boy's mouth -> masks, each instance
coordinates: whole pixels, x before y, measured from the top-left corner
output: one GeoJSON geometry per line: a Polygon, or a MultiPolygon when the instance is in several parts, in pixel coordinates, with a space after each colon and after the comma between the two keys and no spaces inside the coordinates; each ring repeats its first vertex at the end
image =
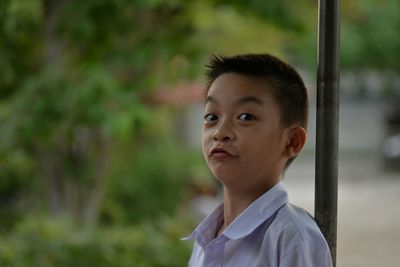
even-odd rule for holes
{"type": "Polygon", "coordinates": [[[236,157],[236,156],[225,150],[221,148],[214,148],[210,151],[209,156],[211,158],[213,158],[219,160],[227,159],[229,158],[236,157]]]}

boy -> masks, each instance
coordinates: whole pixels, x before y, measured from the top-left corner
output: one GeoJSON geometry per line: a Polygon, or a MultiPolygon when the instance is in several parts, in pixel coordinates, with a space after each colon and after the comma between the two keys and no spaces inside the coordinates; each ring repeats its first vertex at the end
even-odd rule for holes
{"type": "Polygon", "coordinates": [[[251,267],[255,266],[284,267],[319,267],[332,266],[330,254],[327,244],[316,223],[305,211],[288,203],[288,196],[280,180],[280,176],[305,145],[308,109],[306,88],[300,76],[292,67],[273,56],[264,54],[249,54],[230,57],[213,57],[208,67],[208,85],[206,93],[202,143],[204,157],[213,175],[223,184],[224,194],[223,203],[204,219],[193,233],[187,238],[195,241],[189,265],[194,267],[207,266],[251,267]]]}

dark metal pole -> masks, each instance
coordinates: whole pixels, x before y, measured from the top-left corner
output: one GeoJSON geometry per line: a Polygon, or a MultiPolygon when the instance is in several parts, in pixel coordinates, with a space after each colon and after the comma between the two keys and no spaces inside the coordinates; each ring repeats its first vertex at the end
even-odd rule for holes
{"type": "Polygon", "coordinates": [[[338,181],[338,133],[339,111],[339,61],[340,21],[339,0],[319,0],[319,25],[317,91],[316,162],[315,203],[315,218],[320,227],[322,232],[327,240],[331,253],[334,266],[336,266],[336,244],[337,222],[337,203],[338,181]]]}

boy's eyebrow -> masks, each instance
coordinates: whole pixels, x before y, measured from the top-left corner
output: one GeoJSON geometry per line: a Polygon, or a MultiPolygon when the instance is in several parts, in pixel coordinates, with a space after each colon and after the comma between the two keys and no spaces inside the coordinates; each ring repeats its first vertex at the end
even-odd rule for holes
{"type": "MultiPolygon", "coordinates": [[[[237,105],[242,105],[251,102],[255,103],[261,106],[263,105],[263,101],[258,98],[254,96],[245,96],[235,101],[236,106],[237,105]]],[[[215,104],[219,103],[218,102],[216,99],[211,96],[207,96],[205,100],[205,104],[211,102],[215,104]]]]}
{"type": "Polygon", "coordinates": [[[249,102],[252,102],[257,104],[261,106],[263,105],[263,101],[258,98],[254,96],[245,96],[245,97],[238,99],[236,102],[237,105],[241,105],[245,104],[249,102]]]}
{"type": "Polygon", "coordinates": [[[217,103],[216,99],[215,99],[211,96],[207,96],[205,100],[205,104],[206,104],[210,102],[214,103],[215,105],[217,103]]]}

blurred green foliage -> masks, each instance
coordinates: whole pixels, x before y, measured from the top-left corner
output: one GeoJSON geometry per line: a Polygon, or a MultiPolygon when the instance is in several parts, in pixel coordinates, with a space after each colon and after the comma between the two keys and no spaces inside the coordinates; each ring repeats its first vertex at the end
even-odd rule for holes
{"type": "Polygon", "coordinates": [[[135,149],[122,151],[113,159],[116,161],[112,169],[112,173],[113,180],[104,200],[104,204],[100,219],[103,224],[118,223],[134,223],[157,219],[168,214],[173,214],[181,201],[185,199],[185,191],[190,183],[190,178],[196,175],[196,166],[202,163],[199,151],[182,151],[181,144],[164,138],[163,140],[151,140],[141,144],[135,144],[135,149]],[[121,159],[129,157],[130,163],[128,164],[121,159]]]}
{"type": "Polygon", "coordinates": [[[282,54],[282,50],[278,48],[285,40],[283,32],[299,30],[292,23],[299,18],[291,11],[286,12],[279,0],[271,6],[263,6],[267,13],[260,12],[261,1],[253,1],[249,6],[240,1],[233,1],[231,5],[223,1],[156,1],[100,0],[77,1],[33,0],[28,3],[18,0],[2,1],[0,32],[0,67],[3,73],[0,77],[0,182],[1,213],[7,215],[1,228],[7,229],[26,211],[35,212],[44,211],[53,216],[68,216],[83,224],[96,224],[99,218],[111,221],[137,222],[160,213],[173,212],[191,175],[192,165],[197,165],[200,160],[190,160],[190,151],[184,148],[175,120],[178,110],[156,106],[152,100],[153,91],[197,76],[210,48],[230,53],[238,49],[262,49],[262,44],[271,42],[270,49],[282,54]],[[275,32],[253,46],[239,40],[256,37],[264,24],[275,32]],[[279,20],[276,16],[267,20],[275,11],[284,14],[279,20]],[[234,42],[229,49],[225,44],[226,37],[234,42]],[[255,17],[251,20],[243,19],[242,13],[255,17]],[[255,27],[251,33],[246,29],[255,27]]]}
{"type": "Polygon", "coordinates": [[[145,267],[155,267],[186,266],[190,251],[190,247],[187,243],[180,241],[181,232],[185,227],[180,226],[170,219],[166,217],[161,220],[156,221],[151,224],[138,224],[133,227],[98,228],[94,230],[76,228],[66,220],[61,221],[39,218],[28,219],[17,225],[15,231],[11,234],[0,237],[0,265],[11,267],[35,266],[50,267],[70,267],[105,266],[126,267],[130,266],[145,267]]]}
{"type": "MultiPolygon", "coordinates": [[[[372,0],[356,0],[352,1],[340,1],[340,32],[341,70],[357,72],[372,69],[381,71],[394,70],[398,70],[400,66],[399,60],[392,56],[400,52],[400,38],[397,33],[400,29],[400,19],[398,15],[400,4],[400,0],[386,0],[382,1],[372,0]]],[[[289,47],[290,55],[296,59],[303,65],[316,70],[317,56],[317,43],[318,30],[317,26],[318,16],[317,6],[314,2],[311,6],[303,3],[297,3],[298,9],[303,18],[304,25],[304,34],[296,36],[294,47],[289,47]]]]}
{"type": "MultiPolygon", "coordinates": [[[[185,15],[185,2],[151,1],[87,1],[80,3],[73,1],[31,1],[27,7],[22,0],[3,1],[0,51],[2,60],[0,66],[4,74],[0,79],[1,94],[0,111],[0,156],[2,167],[0,173],[2,198],[14,202],[0,210],[16,210],[21,199],[30,198],[34,209],[47,208],[52,215],[69,215],[84,223],[95,223],[99,215],[103,197],[116,180],[109,173],[113,166],[109,164],[121,151],[115,151],[114,146],[127,147],[132,143],[136,143],[141,131],[153,131],[150,122],[156,119],[158,111],[151,104],[151,92],[165,82],[173,82],[179,77],[189,77],[193,72],[188,65],[178,70],[166,67],[178,56],[185,61],[196,60],[199,48],[184,41],[186,34],[190,33],[191,25],[185,15]]],[[[120,159],[125,168],[136,170],[137,166],[130,165],[133,155],[120,159]]],[[[155,139],[161,139],[164,135],[174,137],[174,131],[162,131],[155,139]]],[[[142,204],[147,198],[137,198],[142,204]]],[[[149,178],[148,183],[156,184],[149,178]]]]}
{"type": "Polygon", "coordinates": [[[356,1],[348,1],[344,3],[343,14],[346,18],[342,26],[342,65],[347,68],[359,69],[366,68],[385,70],[399,70],[400,66],[400,61],[394,55],[398,53],[400,49],[400,37],[398,33],[400,29],[400,18],[397,11],[400,10],[400,0],[394,0],[379,1],[369,0],[358,0],[356,1]]]}

